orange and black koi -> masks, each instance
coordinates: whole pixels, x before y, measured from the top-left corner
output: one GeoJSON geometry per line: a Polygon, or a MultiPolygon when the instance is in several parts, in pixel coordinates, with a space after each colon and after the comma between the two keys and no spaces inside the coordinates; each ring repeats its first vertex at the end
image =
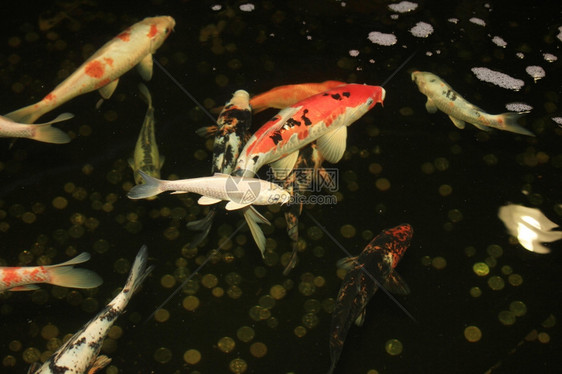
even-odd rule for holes
{"type": "Polygon", "coordinates": [[[398,294],[409,294],[409,287],[394,269],[404,254],[410,243],[413,233],[413,228],[408,224],[403,224],[393,228],[384,230],[369,243],[358,256],[344,259],[339,266],[349,269],[338,294],[334,311],[332,315],[330,338],[330,348],[331,366],[328,373],[332,373],[341,354],[344,342],[351,325],[355,321],[356,325],[361,326],[364,320],[367,303],[381,285],[388,291],[398,294]]]}

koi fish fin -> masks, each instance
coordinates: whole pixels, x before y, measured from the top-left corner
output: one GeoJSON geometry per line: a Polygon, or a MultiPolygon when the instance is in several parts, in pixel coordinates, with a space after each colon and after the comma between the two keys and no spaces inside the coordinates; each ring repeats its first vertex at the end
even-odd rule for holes
{"type": "Polygon", "coordinates": [[[200,231],[188,244],[188,248],[194,248],[200,245],[208,235],[211,229],[213,222],[214,217],[216,213],[216,209],[211,208],[206,216],[202,219],[194,221],[187,223],[186,227],[190,230],[196,231],[200,231]]]}
{"type": "Polygon", "coordinates": [[[57,144],[62,144],[69,143],[71,139],[66,133],[61,130],[57,128],[51,127],[51,124],[63,121],[70,119],[74,117],[74,115],[70,113],[62,113],[52,120],[48,122],[37,124],[34,130],[33,135],[29,138],[31,139],[43,142],[57,144]]]}
{"type": "Polygon", "coordinates": [[[153,57],[151,53],[148,53],[140,62],[137,66],[137,69],[142,78],[146,81],[148,81],[151,79],[153,70],[153,57]]]}
{"type": "Polygon", "coordinates": [[[207,137],[215,136],[216,133],[218,129],[218,126],[216,125],[210,125],[212,126],[202,127],[196,130],[196,134],[202,137],[208,138],[207,137]]]}
{"type": "Polygon", "coordinates": [[[165,156],[163,155],[159,155],[159,169],[161,169],[162,168],[165,161],[165,156]]]}
{"type": "Polygon", "coordinates": [[[524,128],[517,123],[519,119],[525,115],[525,113],[507,112],[509,113],[504,113],[499,115],[503,121],[505,127],[499,129],[503,130],[524,135],[535,136],[532,132],[524,128]]]}
{"type": "Polygon", "coordinates": [[[94,374],[105,367],[111,362],[110,358],[104,355],[99,355],[95,360],[92,364],[92,365],[87,372],[87,374],[94,374]]]}
{"type": "Polygon", "coordinates": [[[138,88],[145,102],[146,102],[149,109],[152,108],[152,98],[150,92],[147,87],[144,83],[139,83],[138,86],[138,88]]]}
{"type": "Polygon", "coordinates": [[[132,296],[140,287],[146,277],[149,275],[153,268],[153,266],[147,267],[147,258],[148,260],[147,246],[143,245],[140,249],[136,257],[132,266],[126,283],[121,292],[126,293],[132,296]]]}
{"type": "Polygon", "coordinates": [[[36,363],[31,364],[27,372],[27,374],[32,374],[36,372],[42,365],[42,363],[38,362],[34,362],[36,363]]]}
{"type": "Polygon", "coordinates": [[[456,127],[460,129],[464,129],[465,127],[465,121],[461,120],[458,119],[450,115],[449,116],[450,119],[456,127]]]}
{"type": "MultiPolygon", "coordinates": [[[[98,91],[102,97],[104,99],[108,99],[111,97],[115,90],[118,84],[119,80],[118,78],[98,89],[98,91]]],[[[99,109],[97,105],[96,108],[98,108],[99,109]]]]}
{"type": "Polygon", "coordinates": [[[129,157],[127,161],[128,161],[128,165],[132,168],[130,169],[134,169],[132,170],[135,171],[134,161],[133,157],[129,157]]]}
{"type": "Polygon", "coordinates": [[[268,220],[264,217],[251,206],[243,210],[244,217],[247,223],[256,244],[261,253],[263,259],[266,245],[266,239],[264,234],[261,228],[259,227],[258,222],[266,223],[270,224],[268,220]]]}
{"type": "Polygon", "coordinates": [[[31,291],[40,289],[40,287],[36,285],[32,284],[28,284],[30,285],[25,285],[13,287],[14,288],[9,288],[8,291],[13,291],[17,292],[22,291],[31,291]]]}
{"type": "Polygon", "coordinates": [[[39,117],[49,111],[45,106],[41,104],[43,102],[38,102],[38,103],[30,105],[9,113],[3,116],[17,123],[30,124],[34,123],[39,117]]]}
{"type": "Polygon", "coordinates": [[[64,287],[77,288],[93,288],[97,287],[103,283],[101,277],[91,270],[74,268],[73,265],[85,262],[90,259],[90,255],[88,253],[84,252],[72,259],[63,263],[45,267],[50,276],[50,280],[48,283],[64,287]]]}
{"type": "Polygon", "coordinates": [[[360,313],[358,317],[356,318],[355,323],[356,326],[360,327],[364,324],[366,313],[366,308],[363,308],[363,309],[360,313]]]}
{"type": "Polygon", "coordinates": [[[298,158],[299,152],[298,150],[276,161],[271,163],[270,166],[273,172],[276,179],[281,180],[286,179],[290,173],[294,166],[298,158]]]}
{"type": "Polygon", "coordinates": [[[336,163],[341,160],[346,148],[347,128],[346,126],[342,126],[321,137],[317,140],[318,150],[321,155],[325,158],[325,160],[331,163],[336,163]]]}
{"type": "Polygon", "coordinates": [[[169,194],[173,194],[171,195],[175,194],[184,194],[188,193],[188,191],[178,190],[176,191],[174,191],[169,194]]]}
{"type": "Polygon", "coordinates": [[[492,130],[490,127],[478,124],[472,123],[472,125],[473,125],[480,130],[488,132],[492,130]]]}
{"type": "Polygon", "coordinates": [[[207,227],[212,221],[216,212],[214,208],[211,208],[205,217],[199,220],[189,222],[186,224],[186,228],[193,231],[203,231],[207,229],[207,227]]]}
{"type": "Polygon", "coordinates": [[[358,258],[358,256],[352,256],[354,257],[349,257],[343,258],[337,261],[336,266],[337,268],[342,269],[349,271],[353,269],[357,262],[358,258]]]}
{"type": "Polygon", "coordinates": [[[236,210],[244,208],[250,205],[252,203],[239,203],[232,201],[230,201],[226,204],[225,209],[228,210],[236,210]]]}
{"type": "Polygon", "coordinates": [[[222,201],[222,200],[217,198],[206,196],[201,196],[198,201],[198,204],[201,205],[210,205],[218,203],[222,201]]]}
{"type": "Polygon", "coordinates": [[[438,109],[436,105],[435,104],[432,99],[428,98],[426,103],[425,106],[428,113],[436,113],[438,109]]]}
{"type": "Polygon", "coordinates": [[[385,280],[383,285],[388,291],[396,294],[405,295],[410,293],[410,288],[400,275],[399,275],[394,269],[388,276],[385,280]]]}
{"type": "Polygon", "coordinates": [[[138,170],[139,175],[142,177],[145,183],[137,185],[131,188],[127,195],[131,199],[141,199],[150,197],[155,196],[159,194],[164,191],[162,188],[162,181],[147,174],[141,170],[138,170]]]}

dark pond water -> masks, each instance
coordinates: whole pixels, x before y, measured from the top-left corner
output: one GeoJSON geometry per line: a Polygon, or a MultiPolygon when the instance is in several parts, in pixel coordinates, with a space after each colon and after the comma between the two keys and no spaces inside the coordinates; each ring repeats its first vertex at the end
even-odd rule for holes
{"type": "MultiPolygon", "coordinates": [[[[348,251],[358,254],[378,231],[407,221],[415,230],[413,241],[397,269],[411,287],[411,294],[396,298],[417,320],[413,322],[381,291],[369,302],[364,326],[350,329],[336,373],[550,373],[559,371],[561,342],[561,241],[549,243],[550,254],[539,254],[526,250],[511,236],[497,214],[499,207],[511,203],[539,209],[554,222],[562,223],[561,35],[562,11],[559,2],[466,1],[446,2],[415,1],[417,8],[409,13],[392,12],[387,1],[325,1],[260,1],[238,2],[182,1],[123,2],[79,1],[3,3],[0,63],[3,114],[38,101],[104,43],[126,27],[147,16],[168,15],[175,17],[176,28],[155,56],[186,89],[209,108],[225,103],[238,88],[257,94],[279,85],[332,80],[380,85],[415,51],[415,56],[386,85],[385,107],[377,106],[349,128],[346,155],[338,164],[340,201],[335,205],[307,206],[307,212],[329,230],[348,251]],[[520,123],[538,136],[530,137],[502,131],[484,132],[470,125],[460,131],[443,113],[427,114],[425,99],[409,77],[413,70],[430,71],[440,76],[472,103],[491,113],[506,112],[506,103],[523,102],[533,108],[520,123]],[[483,66],[524,81],[518,92],[479,80],[470,69],[483,66]],[[367,37],[372,31],[395,35],[397,42],[389,47],[374,43],[367,37]],[[409,32],[419,22],[431,25],[434,31],[424,39],[409,32]],[[545,76],[535,82],[525,69],[529,66],[542,66],[545,76]],[[384,347],[394,338],[403,345],[399,354],[390,355],[384,347]],[[41,31],[38,19],[54,18],[52,28],[41,31]],[[482,337],[471,343],[464,334],[479,328],[482,337]],[[485,263],[489,273],[478,276],[473,266],[485,263]],[[352,225],[355,235],[341,235],[352,225]],[[507,45],[496,45],[498,35],[507,45]]],[[[269,250],[264,263],[246,228],[237,233],[217,256],[198,271],[189,286],[166,305],[168,320],[143,322],[174,290],[161,285],[171,275],[182,281],[243,222],[237,213],[220,211],[208,240],[193,254],[181,249],[194,237],[184,224],[206,214],[194,195],[163,195],[152,201],[133,201],[125,197],[134,177],[126,161],[131,155],[147,108],[137,92],[140,76],[133,70],[122,77],[113,97],[96,110],[97,92],[81,96],[44,117],[49,119],[64,111],[75,113],[75,119],[56,125],[74,137],[68,145],[54,145],[25,140],[0,140],[0,257],[3,265],[34,264],[49,258],[52,264],[65,261],[76,252],[89,251],[93,258],[83,266],[103,276],[104,285],[88,292],[44,286],[37,292],[0,294],[0,373],[24,373],[29,366],[23,358],[55,348],[58,340],[79,330],[124,284],[130,264],[142,244],[147,244],[154,271],[117,323],[123,334],[107,342],[103,351],[113,359],[103,373],[231,373],[230,365],[245,362],[248,373],[325,373],[330,365],[328,342],[331,306],[340,286],[335,262],[345,255],[304,213],[299,233],[306,244],[296,268],[286,277],[282,273],[290,244],[279,209],[260,208],[274,224],[267,232],[269,250]],[[270,289],[278,284],[286,288],[286,295],[271,305],[270,289]],[[181,303],[190,294],[201,302],[195,311],[187,311],[181,303]],[[229,336],[236,346],[227,354],[219,340],[229,336]],[[184,360],[185,351],[199,351],[201,360],[184,360]],[[55,198],[68,202],[63,209],[54,207],[55,198]]],[[[195,130],[211,122],[158,68],[148,86],[153,95],[159,150],[166,158],[162,171],[163,178],[208,176],[212,155],[195,130]]],[[[276,113],[271,111],[254,116],[254,130],[276,113]]]]}

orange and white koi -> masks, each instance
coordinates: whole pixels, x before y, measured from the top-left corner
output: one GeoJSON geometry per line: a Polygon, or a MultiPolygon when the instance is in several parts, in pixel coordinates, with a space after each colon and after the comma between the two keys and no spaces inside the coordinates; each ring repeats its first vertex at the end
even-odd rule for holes
{"type": "Polygon", "coordinates": [[[530,136],[535,136],[532,132],[517,124],[518,119],[523,115],[519,113],[511,112],[495,115],[488,114],[481,109],[468,102],[449,85],[435,74],[428,72],[414,71],[411,76],[413,81],[416,83],[421,93],[427,96],[426,108],[429,113],[435,113],[438,109],[447,114],[455,126],[460,129],[464,129],[466,122],[470,123],[479,129],[484,131],[488,131],[492,128],[530,136]]]}
{"type": "Polygon", "coordinates": [[[48,122],[39,124],[27,124],[15,122],[9,118],[0,116],[0,137],[25,138],[48,143],[61,144],[70,142],[70,137],[63,131],[57,128],[51,127],[52,123],[60,122],[74,117],[71,113],[62,113],[54,119],[48,122]]]}
{"type": "Polygon", "coordinates": [[[309,83],[286,85],[279,86],[261,94],[256,95],[251,98],[250,103],[254,113],[258,113],[269,108],[283,109],[292,105],[297,102],[314,95],[336,87],[347,84],[344,82],[331,80],[318,83],[309,83]]]}
{"type": "Polygon", "coordinates": [[[287,176],[297,160],[299,149],[312,142],[317,140],[318,150],[327,161],[334,163],[340,160],[346,148],[347,127],[357,120],[378,103],[382,103],[385,96],[385,91],[383,87],[357,84],[347,84],[312,96],[296,103],[282,110],[269,121],[264,124],[247,142],[238,159],[236,168],[233,174],[237,175],[254,176],[262,166],[270,163],[275,174],[279,172],[287,176]]]}
{"type": "Polygon", "coordinates": [[[39,102],[7,114],[7,117],[17,122],[28,123],[33,123],[41,116],[79,95],[98,90],[104,99],[110,98],[118,83],[119,77],[136,66],[144,80],[151,80],[153,62],[152,56],[163,43],[170,33],[175,25],[174,18],[167,16],[146,18],[126,29],[104,45],[74,72],[39,102]]]}
{"type": "Polygon", "coordinates": [[[137,255],[133,264],[125,286],[117,296],[79,331],[68,340],[48,359],[41,366],[37,365],[31,367],[28,374],[92,374],[103,368],[110,363],[111,359],[104,355],[99,355],[103,342],[114,322],[122,313],[133,295],[139,288],[152,269],[146,267],[147,259],[147,249],[144,245],[137,255]]]}
{"type": "Polygon", "coordinates": [[[72,259],[63,263],[54,265],[44,266],[12,267],[0,267],[0,292],[9,291],[28,291],[38,289],[37,283],[47,283],[63,287],[78,288],[95,288],[102,284],[102,278],[91,270],[73,268],[74,265],[86,262],[90,259],[90,254],[84,252],[72,259]]]}
{"type": "Polygon", "coordinates": [[[367,304],[381,284],[388,291],[400,294],[409,294],[409,287],[394,269],[409,246],[413,233],[413,228],[408,224],[403,224],[393,228],[384,230],[371,241],[358,256],[347,258],[339,262],[339,266],[348,270],[338,294],[332,316],[330,338],[330,348],[331,366],[328,374],[332,373],[342,352],[344,341],[351,326],[354,321],[360,327],[363,323],[367,304]]]}

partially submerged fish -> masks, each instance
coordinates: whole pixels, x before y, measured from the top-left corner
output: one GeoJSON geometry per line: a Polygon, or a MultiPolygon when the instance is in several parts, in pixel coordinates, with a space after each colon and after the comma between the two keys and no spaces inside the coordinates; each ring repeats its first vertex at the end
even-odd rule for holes
{"type": "Polygon", "coordinates": [[[57,128],[51,127],[52,124],[73,118],[72,113],[62,113],[52,120],[48,122],[39,124],[30,124],[18,123],[6,117],[0,116],[0,137],[26,138],[48,143],[61,144],[70,142],[70,137],[63,131],[57,128]]]}
{"type": "Polygon", "coordinates": [[[479,129],[485,131],[490,131],[491,128],[517,133],[530,136],[535,136],[533,133],[517,124],[518,121],[522,114],[511,112],[495,115],[488,114],[481,109],[468,102],[449,85],[436,75],[429,72],[414,71],[411,76],[413,81],[416,83],[421,93],[427,96],[426,108],[429,113],[435,113],[438,109],[447,114],[455,126],[460,129],[464,129],[466,122],[470,123],[479,129]]]}
{"type": "Polygon", "coordinates": [[[331,366],[328,373],[332,373],[342,352],[344,342],[352,323],[355,321],[356,325],[361,326],[366,312],[366,306],[368,302],[378,289],[380,284],[388,291],[400,294],[409,294],[409,287],[394,269],[404,254],[410,243],[413,233],[412,227],[408,224],[403,224],[393,228],[384,230],[369,243],[358,256],[345,259],[340,265],[349,269],[343,281],[336,300],[335,308],[332,315],[330,338],[330,348],[331,366]]]}
{"type": "Polygon", "coordinates": [[[139,170],[140,174],[146,183],[134,186],[128,193],[128,197],[132,199],[141,199],[157,195],[165,191],[174,191],[173,194],[178,194],[191,192],[202,195],[198,202],[202,205],[211,205],[223,201],[228,201],[225,209],[230,210],[241,209],[251,205],[258,205],[285,204],[291,196],[283,188],[274,183],[255,178],[243,177],[236,177],[217,173],[212,176],[178,180],[162,180],[154,178],[139,170]]]}
{"type": "Polygon", "coordinates": [[[234,175],[254,176],[261,167],[271,163],[271,167],[275,174],[279,172],[287,176],[297,160],[299,149],[312,142],[317,140],[318,150],[327,161],[334,163],[340,160],[346,148],[347,127],[357,120],[378,103],[382,103],[386,92],[382,87],[356,84],[346,84],[310,97],[282,110],[269,121],[264,124],[247,142],[238,159],[234,175]]]}
{"type": "Polygon", "coordinates": [[[137,255],[133,264],[125,286],[117,296],[79,331],[68,340],[46,361],[39,368],[37,364],[29,370],[28,374],[92,374],[102,369],[110,363],[111,359],[104,355],[99,355],[103,342],[114,322],[123,312],[131,298],[151,271],[152,267],[147,268],[147,249],[144,245],[137,255]]]}
{"type": "Polygon", "coordinates": [[[511,235],[515,236],[523,247],[528,250],[536,253],[547,254],[551,250],[540,243],[544,242],[552,242],[562,239],[562,231],[553,231],[560,226],[550,220],[538,209],[515,204],[509,204],[501,207],[498,212],[498,216],[503,222],[511,235]]]}
{"type": "Polygon", "coordinates": [[[139,84],[139,89],[143,97],[146,99],[148,106],[144,121],[139,134],[136,144],[133,157],[129,159],[129,163],[134,173],[135,182],[138,184],[142,182],[142,177],[138,174],[138,170],[142,170],[149,175],[160,179],[160,170],[164,162],[164,157],[159,154],[158,146],[156,141],[155,130],[154,107],[153,109],[151,95],[147,87],[143,84],[139,84]]]}
{"type": "Polygon", "coordinates": [[[167,16],[146,18],[128,28],[108,42],[97,51],[74,72],[39,102],[7,114],[7,117],[17,122],[28,123],[33,123],[44,114],[54,109],[75,97],[98,89],[102,97],[106,99],[112,95],[118,83],[119,77],[136,66],[144,80],[151,79],[153,62],[152,56],[165,40],[175,25],[174,18],[167,16]]]}
{"type": "MultiPolygon", "coordinates": [[[[201,134],[214,135],[212,170],[213,173],[231,174],[234,169],[241,150],[248,139],[251,122],[252,111],[249,102],[249,93],[243,90],[236,90],[231,99],[223,108],[217,120],[217,125],[197,130],[201,134]]],[[[243,209],[244,216],[256,243],[262,254],[264,255],[266,239],[258,223],[270,224],[268,220],[264,217],[251,206],[243,209]]],[[[206,217],[200,220],[188,223],[187,227],[201,232],[190,245],[194,247],[200,243],[209,233],[215,213],[215,207],[212,207],[206,217]]]]}
{"type": "Polygon", "coordinates": [[[85,252],[72,259],[60,264],[44,266],[12,267],[0,267],[0,293],[6,291],[26,291],[35,290],[39,288],[36,284],[47,283],[63,287],[78,288],[95,288],[102,284],[102,278],[91,270],[73,268],[74,265],[86,262],[90,259],[90,254],[85,252]]]}
{"type": "Polygon", "coordinates": [[[305,83],[279,86],[272,89],[261,94],[256,95],[251,98],[250,103],[254,113],[258,113],[269,108],[283,109],[309,97],[347,83],[338,81],[325,81],[320,83],[305,83]]]}
{"type": "Polygon", "coordinates": [[[282,274],[287,275],[295,266],[297,261],[298,241],[299,238],[298,229],[299,218],[302,212],[303,202],[298,198],[303,196],[316,179],[320,178],[324,180],[327,185],[331,184],[330,178],[326,171],[322,166],[324,160],[322,156],[318,151],[316,142],[312,142],[300,150],[298,158],[291,173],[284,179],[282,185],[292,196],[292,202],[286,206],[284,213],[286,224],[286,230],[292,242],[292,255],[282,274]]]}

